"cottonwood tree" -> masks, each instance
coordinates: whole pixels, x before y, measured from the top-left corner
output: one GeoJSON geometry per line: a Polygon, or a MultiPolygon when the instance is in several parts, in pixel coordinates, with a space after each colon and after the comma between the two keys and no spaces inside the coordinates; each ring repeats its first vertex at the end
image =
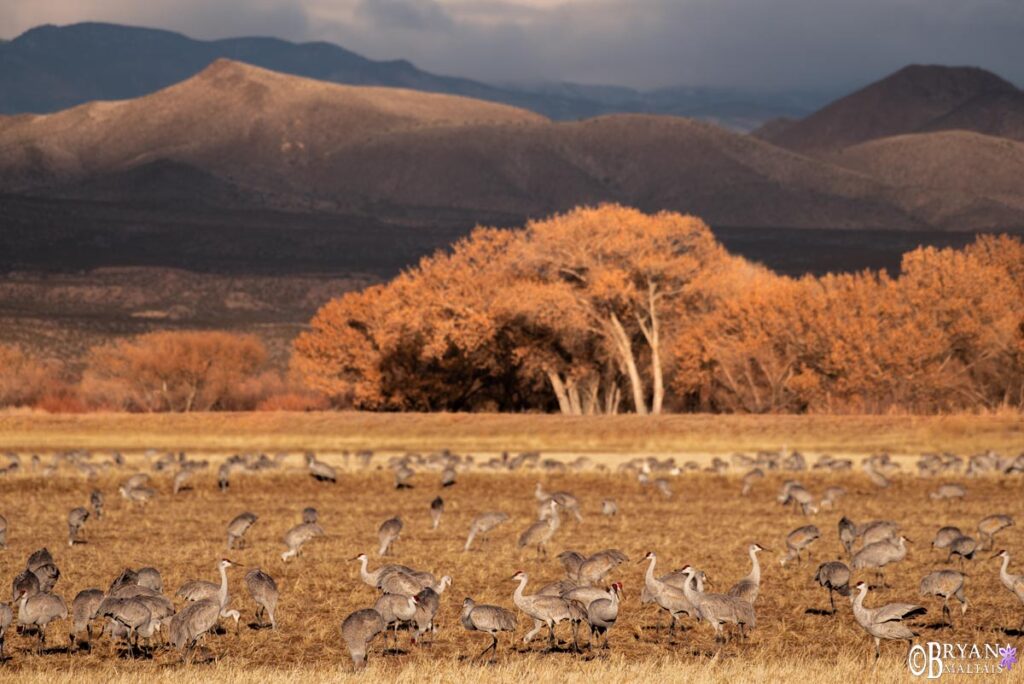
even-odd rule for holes
{"type": "Polygon", "coordinates": [[[266,361],[266,350],[256,336],[213,331],[161,331],[121,340],[95,348],[89,353],[82,383],[83,390],[95,403],[128,410],[185,412],[210,410],[223,407],[230,399],[235,388],[260,371],[266,361]]]}

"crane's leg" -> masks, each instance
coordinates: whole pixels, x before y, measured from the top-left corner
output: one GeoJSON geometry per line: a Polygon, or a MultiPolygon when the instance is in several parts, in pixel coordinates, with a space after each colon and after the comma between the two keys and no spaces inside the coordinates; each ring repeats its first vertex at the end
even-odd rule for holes
{"type": "Polygon", "coordinates": [[[549,650],[554,650],[556,645],[554,631],[554,623],[550,621],[548,622],[549,636],[549,650]]]}
{"type": "Polygon", "coordinates": [[[524,637],[524,643],[528,643],[532,638],[540,632],[544,625],[543,621],[534,619],[534,628],[527,633],[524,637]]]}
{"type": "Polygon", "coordinates": [[[831,587],[829,587],[828,592],[830,603],[830,614],[835,616],[836,611],[836,607],[835,607],[833,591],[831,587]]]}
{"type": "Polygon", "coordinates": [[[880,657],[880,638],[876,637],[874,638],[875,646],[875,660],[876,666],[878,660],[880,657]]]}

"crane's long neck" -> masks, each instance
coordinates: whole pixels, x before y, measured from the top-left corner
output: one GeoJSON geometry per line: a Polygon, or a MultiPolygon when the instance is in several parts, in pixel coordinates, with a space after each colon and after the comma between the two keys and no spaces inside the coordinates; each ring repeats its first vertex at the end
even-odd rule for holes
{"type": "Polygon", "coordinates": [[[1008,572],[1008,568],[1010,561],[1009,555],[1003,555],[1002,560],[1002,564],[1000,570],[1000,578],[1004,585],[1012,589],[1015,578],[1008,572]]]}
{"type": "Polygon", "coordinates": [[[18,605],[19,615],[19,620],[22,614],[25,609],[25,605],[27,601],[28,597],[28,592],[23,592],[20,598],[18,605]]]}
{"type": "Polygon", "coordinates": [[[761,571],[756,549],[751,549],[749,554],[752,562],[752,567],[749,579],[756,584],[760,584],[761,571]]]}
{"type": "Polygon", "coordinates": [[[518,586],[515,590],[513,596],[514,603],[518,606],[523,601],[524,595],[524,589],[527,583],[528,579],[526,575],[520,577],[518,586]]]}
{"type": "Polygon", "coordinates": [[[656,582],[654,574],[654,570],[656,562],[656,557],[652,555],[649,560],[650,560],[647,570],[645,574],[645,583],[649,586],[653,586],[656,582]]]}
{"type": "Polygon", "coordinates": [[[865,583],[860,589],[858,593],[854,598],[852,606],[855,617],[857,617],[859,621],[863,621],[866,610],[863,605],[864,600],[868,591],[867,585],[865,583]]]}
{"type": "Polygon", "coordinates": [[[696,586],[697,582],[697,573],[691,569],[683,585],[684,596],[695,606],[699,604],[701,600],[702,591],[698,590],[696,586]]]}
{"type": "Polygon", "coordinates": [[[446,576],[443,576],[437,586],[435,590],[438,594],[442,594],[448,586],[451,581],[450,577],[446,576]]]}
{"type": "Polygon", "coordinates": [[[219,570],[221,578],[221,582],[219,594],[220,604],[222,608],[227,605],[228,589],[228,583],[226,569],[225,565],[219,565],[219,570]]]}
{"type": "Polygon", "coordinates": [[[368,559],[364,556],[359,558],[360,566],[360,574],[364,582],[375,584],[374,578],[368,571],[368,559]]]}
{"type": "Polygon", "coordinates": [[[552,507],[550,521],[550,525],[553,530],[557,530],[560,526],[560,518],[558,510],[558,505],[552,507]]]}

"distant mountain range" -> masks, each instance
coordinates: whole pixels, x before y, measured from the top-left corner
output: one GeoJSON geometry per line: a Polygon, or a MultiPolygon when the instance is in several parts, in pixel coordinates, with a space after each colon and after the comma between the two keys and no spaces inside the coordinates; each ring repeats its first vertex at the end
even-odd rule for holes
{"type": "Polygon", "coordinates": [[[522,107],[556,120],[573,120],[614,113],[651,113],[702,118],[737,130],[749,130],[772,118],[802,116],[824,103],[830,95],[811,92],[759,93],[710,88],[673,88],[644,92],[628,88],[564,83],[529,85],[491,85],[468,79],[436,75],[419,69],[407,61],[373,61],[333,44],[322,42],[297,44],[277,39],[250,37],[201,42],[175,32],[99,23],[84,23],[66,26],[38,26],[8,42],[0,42],[0,114],[49,113],[92,101],[137,98],[190,78],[217,59],[225,58],[283,73],[350,85],[386,86],[465,96],[522,107]]]}

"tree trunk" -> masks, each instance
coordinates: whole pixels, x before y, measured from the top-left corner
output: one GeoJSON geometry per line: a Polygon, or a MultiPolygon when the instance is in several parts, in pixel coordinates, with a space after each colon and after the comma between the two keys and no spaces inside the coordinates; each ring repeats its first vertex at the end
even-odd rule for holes
{"type": "Polygon", "coordinates": [[[643,382],[638,370],[629,338],[616,314],[612,313],[609,320],[609,325],[615,345],[627,374],[632,392],[633,400],[636,413],[640,415],[647,415],[648,413],[643,382]]]}
{"type": "Polygon", "coordinates": [[[554,372],[548,372],[548,377],[558,402],[561,413],[565,415],[571,415],[571,409],[569,400],[564,383],[558,373],[554,372]]]}

